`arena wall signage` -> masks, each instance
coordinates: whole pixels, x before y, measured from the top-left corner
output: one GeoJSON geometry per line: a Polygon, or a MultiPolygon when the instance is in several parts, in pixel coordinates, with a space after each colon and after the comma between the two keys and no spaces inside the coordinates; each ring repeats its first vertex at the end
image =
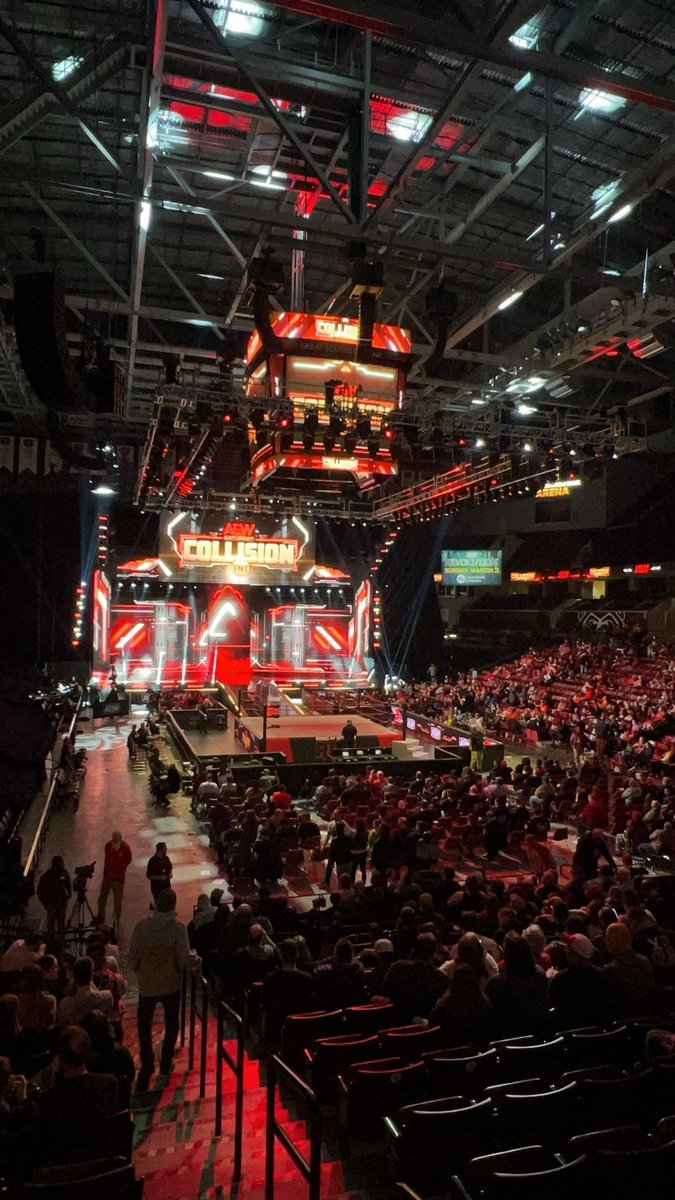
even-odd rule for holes
{"type": "Polygon", "coordinates": [[[581,486],[583,480],[576,478],[563,481],[547,481],[535,494],[536,499],[552,499],[569,497],[575,489],[581,486]]]}
{"type": "Polygon", "coordinates": [[[502,581],[502,551],[478,550],[442,550],[442,583],[447,586],[499,586],[502,581]]]}

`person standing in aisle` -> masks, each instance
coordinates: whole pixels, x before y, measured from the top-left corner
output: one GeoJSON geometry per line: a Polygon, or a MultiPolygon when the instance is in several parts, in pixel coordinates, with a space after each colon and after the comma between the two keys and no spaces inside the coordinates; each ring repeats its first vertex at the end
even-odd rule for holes
{"type": "Polygon", "coordinates": [[[171,1070],[179,1028],[180,998],[183,971],[199,969],[200,961],[190,950],[186,926],[176,919],[176,895],[172,890],[165,888],[156,900],[156,911],[149,917],[142,919],[134,928],[129,953],[129,965],[137,975],[139,994],[137,1017],[141,1068],[137,1081],[137,1092],[145,1092],[156,1067],[152,1039],[152,1022],[156,1003],[161,1003],[164,1015],[164,1037],[161,1051],[160,1070],[163,1075],[168,1075],[171,1070]]]}
{"type": "Polygon", "coordinates": [[[153,899],[156,900],[160,893],[166,889],[170,888],[173,869],[172,864],[168,856],[166,842],[157,842],[156,847],[156,852],[148,861],[146,869],[146,876],[150,882],[153,899]]]}
{"type": "Polygon", "coordinates": [[[126,745],[127,745],[129,761],[135,761],[137,757],[137,725],[133,724],[127,738],[126,745]]]}
{"type": "Polygon", "coordinates": [[[119,929],[126,872],[132,858],[132,850],[119,831],[113,831],[111,839],[105,844],[103,878],[98,903],[97,924],[105,923],[107,901],[111,890],[113,895],[114,927],[118,934],[119,929]]]}

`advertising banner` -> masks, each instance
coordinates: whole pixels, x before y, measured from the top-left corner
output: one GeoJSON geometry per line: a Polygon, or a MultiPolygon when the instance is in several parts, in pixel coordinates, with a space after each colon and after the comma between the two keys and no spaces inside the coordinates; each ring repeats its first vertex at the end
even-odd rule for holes
{"type": "Polygon", "coordinates": [[[19,454],[18,471],[19,475],[27,474],[37,475],[38,463],[38,440],[35,438],[25,437],[21,437],[19,444],[19,454]]]}
{"type": "Polygon", "coordinates": [[[447,586],[499,586],[502,581],[502,551],[478,550],[444,550],[442,554],[442,583],[447,586]]]}

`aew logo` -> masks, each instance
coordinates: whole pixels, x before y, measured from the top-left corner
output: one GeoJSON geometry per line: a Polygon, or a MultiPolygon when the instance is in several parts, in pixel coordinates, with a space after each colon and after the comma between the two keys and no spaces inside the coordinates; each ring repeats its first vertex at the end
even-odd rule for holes
{"type": "Polygon", "coordinates": [[[183,534],[179,536],[178,545],[182,567],[196,566],[209,567],[227,566],[237,578],[248,575],[252,566],[295,570],[299,554],[299,544],[296,538],[270,537],[257,537],[255,523],[233,521],[226,524],[221,534],[183,534]]]}

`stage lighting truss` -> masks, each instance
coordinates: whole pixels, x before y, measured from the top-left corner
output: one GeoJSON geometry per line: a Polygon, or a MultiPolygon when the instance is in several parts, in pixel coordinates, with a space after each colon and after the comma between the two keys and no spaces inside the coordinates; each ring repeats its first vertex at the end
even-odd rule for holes
{"type": "Polygon", "coordinates": [[[660,292],[655,281],[646,295],[638,285],[629,293],[618,287],[608,300],[607,286],[567,312],[563,320],[559,315],[510,349],[522,364],[518,369],[499,373],[487,381],[486,391],[494,399],[506,395],[522,398],[542,389],[542,393],[549,401],[562,399],[574,391],[574,379],[567,381],[574,370],[624,347],[637,357],[660,353],[662,346],[653,331],[675,316],[675,298],[670,291],[660,292]]]}

